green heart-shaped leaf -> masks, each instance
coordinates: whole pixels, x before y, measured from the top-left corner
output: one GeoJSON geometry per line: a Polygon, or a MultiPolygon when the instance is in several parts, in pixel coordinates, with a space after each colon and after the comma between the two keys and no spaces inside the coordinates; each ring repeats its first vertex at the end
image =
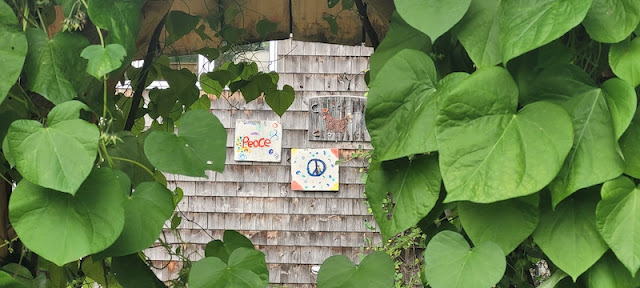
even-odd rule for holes
{"type": "Polygon", "coordinates": [[[165,27],[168,34],[166,38],[166,45],[171,45],[184,36],[188,34],[195,29],[197,24],[202,20],[197,16],[191,15],[182,11],[177,11],[173,10],[175,11],[170,11],[167,15],[166,23],[165,27]]]}
{"type": "Polygon", "coordinates": [[[607,251],[608,247],[596,229],[595,209],[598,199],[596,190],[586,190],[574,195],[561,203],[552,211],[550,206],[543,209],[538,227],[532,236],[536,243],[554,264],[571,276],[574,281],[591,266],[607,251]]]}
{"type": "Polygon", "coordinates": [[[106,41],[107,44],[116,43],[121,45],[126,49],[128,57],[132,57],[136,50],[136,40],[140,27],[141,11],[144,1],[140,0],[88,0],[88,7],[87,11],[90,19],[96,26],[109,31],[106,41]]]}
{"type": "Polygon", "coordinates": [[[634,276],[640,267],[640,221],[635,221],[640,218],[640,188],[637,187],[632,180],[626,177],[620,177],[607,182],[602,186],[601,193],[602,199],[598,204],[596,210],[596,225],[600,234],[615,254],[631,273],[634,276]]]}
{"type": "Polygon", "coordinates": [[[263,288],[268,286],[268,272],[264,258],[264,254],[258,250],[246,248],[239,248],[232,253],[227,264],[218,258],[212,257],[206,257],[198,262],[194,263],[189,274],[189,287],[198,288],[230,288],[234,287],[251,288],[263,288]]]}
{"type": "Polygon", "coordinates": [[[167,188],[156,182],[144,182],[135,187],[134,192],[124,202],[125,223],[122,232],[114,243],[106,250],[100,253],[100,256],[122,256],[134,253],[150,247],[155,241],[160,233],[165,222],[173,213],[174,208],[173,195],[167,188]]]}
{"type": "Polygon", "coordinates": [[[266,39],[266,38],[269,33],[276,32],[278,27],[280,23],[276,22],[272,22],[267,19],[268,18],[264,18],[262,19],[256,23],[256,30],[258,34],[261,38],[266,39]]]}
{"type": "Polygon", "coordinates": [[[186,107],[190,106],[197,101],[200,95],[200,91],[196,85],[197,79],[196,75],[189,70],[185,68],[178,70],[171,69],[165,66],[162,66],[162,74],[163,78],[167,81],[173,93],[177,95],[178,100],[186,107]]]}
{"type": "Polygon", "coordinates": [[[465,73],[452,73],[436,84],[437,75],[433,61],[424,53],[414,50],[403,50],[389,60],[378,73],[379,77],[370,84],[371,89],[369,93],[365,117],[375,151],[376,156],[379,161],[391,160],[415,154],[436,151],[438,148],[435,131],[435,122],[441,98],[469,75],[465,73]]]}
{"type": "Polygon", "coordinates": [[[629,127],[622,136],[619,140],[620,148],[624,156],[625,164],[625,169],[624,173],[631,176],[635,178],[640,178],[640,145],[637,145],[638,141],[640,141],[640,109],[637,109],[633,119],[629,127]]]}
{"type": "Polygon", "coordinates": [[[225,230],[223,234],[223,240],[215,240],[208,243],[205,248],[205,257],[215,257],[220,259],[227,264],[229,257],[236,249],[243,248],[254,248],[253,244],[248,238],[236,231],[232,230],[225,230]]]}
{"type": "Polygon", "coordinates": [[[213,170],[223,172],[226,153],[226,131],[218,119],[208,111],[192,110],[182,116],[178,129],[178,135],[169,132],[159,131],[152,132],[146,139],[144,145],[144,151],[150,163],[158,169],[165,172],[200,177],[206,177],[205,170],[213,170]]]}
{"type": "Polygon", "coordinates": [[[439,37],[453,27],[465,14],[470,5],[471,0],[450,0],[446,1],[430,0],[394,0],[397,11],[407,23],[429,36],[433,42],[439,37]]]}
{"type": "Polygon", "coordinates": [[[25,64],[27,80],[26,85],[28,89],[41,95],[55,104],[59,104],[72,99],[76,97],[78,92],[85,83],[85,73],[87,61],[79,56],[81,52],[89,43],[87,39],[80,34],[64,32],[55,34],[51,41],[43,30],[36,28],[32,28],[27,31],[27,37],[29,44],[28,52],[25,64]]]}
{"type": "Polygon", "coordinates": [[[385,252],[377,251],[366,256],[357,267],[345,256],[341,255],[335,255],[326,259],[319,270],[317,279],[318,288],[345,288],[356,287],[385,288],[392,287],[394,282],[394,262],[385,252]]]}
{"type": "Polygon", "coordinates": [[[529,51],[542,46],[558,38],[582,22],[591,6],[591,0],[543,0],[537,1],[534,6],[529,0],[514,0],[510,1],[503,1],[500,18],[500,32],[499,36],[500,50],[503,56],[503,63],[507,63],[510,60],[529,51]]]}
{"type": "Polygon", "coordinates": [[[136,136],[128,131],[117,132],[116,135],[120,140],[115,142],[115,144],[107,146],[107,150],[114,164],[113,167],[126,173],[134,186],[136,186],[143,182],[151,182],[155,180],[153,175],[150,174],[148,170],[153,171],[153,168],[147,159],[143,152],[144,142],[143,142],[145,134],[141,136],[136,136]],[[137,164],[129,161],[130,160],[137,162],[137,164]],[[147,168],[146,170],[139,165],[141,165],[147,168]]]}
{"type": "Polygon", "coordinates": [[[93,280],[103,287],[107,286],[120,288],[120,286],[112,272],[113,271],[105,271],[106,261],[102,260],[97,261],[92,257],[85,257],[81,262],[81,269],[84,275],[92,280],[93,280]]]}
{"type": "Polygon", "coordinates": [[[591,38],[596,41],[606,43],[616,43],[622,41],[631,34],[640,22],[640,2],[633,0],[594,0],[583,22],[584,27],[591,38]]]}
{"type": "MultiPolygon", "coordinates": [[[[249,79],[251,80],[239,89],[242,93],[242,95],[247,103],[251,102],[261,96],[263,92],[270,90],[277,90],[276,83],[273,83],[270,74],[261,73],[249,79]]],[[[272,91],[275,92],[277,93],[277,91],[272,91]]]]}
{"type": "Polygon", "coordinates": [[[460,42],[464,47],[476,66],[480,68],[492,66],[502,62],[499,45],[499,14],[500,0],[472,0],[469,8],[466,14],[454,29],[460,42]]]}
{"type": "Polygon", "coordinates": [[[609,52],[609,64],[615,75],[629,83],[635,87],[640,85],[640,37],[636,37],[631,41],[624,41],[612,45],[609,52]]]}
{"type": "Polygon", "coordinates": [[[512,78],[505,69],[495,67],[478,70],[452,90],[442,102],[437,121],[437,134],[440,157],[440,167],[448,194],[445,202],[464,200],[479,203],[488,203],[527,195],[538,191],[547,185],[556,175],[560,169],[573,141],[573,131],[569,115],[559,106],[546,102],[537,102],[526,106],[517,113],[518,90],[512,78]]]}
{"type": "Polygon", "coordinates": [[[99,132],[97,127],[83,120],[77,119],[59,121],[58,116],[62,119],[68,119],[79,106],[73,103],[66,105],[59,105],[54,108],[48,121],[51,125],[44,128],[40,122],[32,120],[18,120],[13,122],[8,131],[6,138],[6,145],[11,154],[11,158],[18,170],[24,178],[35,184],[48,188],[73,194],[83,182],[92,169],[98,149],[99,132]]]}
{"type": "Polygon", "coordinates": [[[628,127],[633,117],[637,103],[635,92],[632,87],[623,81],[613,78],[605,82],[600,89],[595,88],[571,97],[563,102],[559,102],[571,115],[574,126],[574,144],[561,170],[554,181],[549,184],[552,194],[552,200],[554,206],[577,190],[595,185],[614,178],[622,174],[624,170],[624,161],[618,151],[618,145],[616,141],[628,127]]]}
{"type": "Polygon", "coordinates": [[[434,288],[482,288],[491,287],[500,281],[504,273],[506,266],[506,262],[503,250],[496,244],[492,242],[484,242],[480,243],[471,249],[463,236],[458,233],[451,231],[442,231],[435,236],[428,244],[424,253],[425,260],[424,267],[424,275],[430,286],[434,288]]]}
{"type": "Polygon", "coordinates": [[[126,52],[123,46],[119,44],[110,44],[105,47],[98,45],[91,45],[83,49],[80,56],[88,60],[87,71],[89,74],[100,80],[107,74],[119,68],[126,55],[126,52]]]}
{"type": "Polygon", "coordinates": [[[113,257],[111,265],[112,271],[118,282],[120,284],[124,287],[162,288],[166,288],[167,286],[157,278],[146,262],[140,257],[139,253],[118,257],[113,257]]]}
{"type": "Polygon", "coordinates": [[[267,92],[265,96],[265,101],[274,112],[280,116],[282,116],[295,100],[295,92],[292,87],[288,85],[284,85],[282,90],[273,89],[267,92]]]}
{"type": "Polygon", "coordinates": [[[404,49],[411,49],[423,51],[431,51],[431,40],[427,35],[414,28],[405,22],[396,11],[392,14],[391,23],[389,29],[383,40],[370,57],[370,79],[374,80],[379,72],[387,61],[404,49]]]}
{"type": "Polygon", "coordinates": [[[118,237],[124,225],[124,210],[122,204],[125,194],[120,185],[115,173],[110,168],[95,168],[80,187],[75,196],[37,186],[26,180],[22,180],[13,191],[9,203],[9,218],[21,241],[31,250],[60,266],[90,254],[99,252],[110,246],[118,237]]]}
{"type": "Polygon", "coordinates": [[[607,252],[589,270],[587,276],[588,288],[601,288],[605,287],[616,288],[637,288],[640,284],[640,279],[637,274],[634,279],[624,266],[618,260],[613,253],[607,252]]]}
{"type": "Polygon", "coordinates": [[[411,160],[405,158],[384,162],[379,165],[374,165],[369,171],[365,191],[373,213],[385,239],[389,239],[395,235],[416,225],[421,219],[425,217],[434,206],[439,196],[441,185],[441,177],[436,156],[419,155],[411,160]]]}
{"type": "Polygon", "coordinates": [[[498,244],[504,251],[505,255],[509,254],[536,229],[539,219],[539,208],[538,210],[539,197],[537,193],[529,196],[506,200],[498,202],[486,204],[481,204],[466,202],[460,202],[458,205],[458,211],[460,219],[465,231],[473,242],[477,244],[488,241],[498,244]]]}
{"type": "Polygon", "coordinates": [[[50,126],[56,125],[60,122],[68,120],[74,120],[80,118],[80,110],[88,111],[92,110],[85,104],[79,101],[72,100],[57,105],[50,111],[47,117],[47,125],[50,126]]]}
{"type": "Polygon", "coordinates": [[[0,54],[2,57],[3,76],[0,80],[0,103],[2,103],[10,89],[13,86],[20,75],[27,53],[27,49],[28,45],[26,35],[18,25],[18,21],[12,9],[5,1],[0,2],[0,34],[3,35],[3,40],[0,44],[0,54]]]}
{"type": "Polygon", "coordinates": [[[3,271],[0,271],[0,287],[7,288],[28,288],[22,284],[18,282],[9,274],[3,271]]]}

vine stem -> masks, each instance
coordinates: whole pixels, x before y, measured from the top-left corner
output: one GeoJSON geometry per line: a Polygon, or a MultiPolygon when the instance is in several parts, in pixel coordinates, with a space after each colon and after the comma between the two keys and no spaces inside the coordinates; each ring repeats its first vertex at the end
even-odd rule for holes
{"type": "Polygon", "coordinates": [[[99,153],[101,149],[103,151],[100,153],[101,157],[102,158],[106,159],[109,166],[112,167],[114,166],[112,158],[109,155],[107,151],[106,147],[102,141],[101,139],[100,144],[100,146],[99,153]]]}
{"type": "Polygon", "coordinates": [[[1,245],[0,244],[0,248],[10,245],[11,243],[16,241],[20,238],[17,236],[13,238],[1,245]]]}
{"type": "MultiPolygon", "coordinates": [[[[8,183],[8,184],[13,185],[13,183],[7,179],[4,175],[0,174],[0,178],[1,178],[8,183]]],[[[4,246],[0,246],[0,248],[2,247],[4,246]]]]}
{"type": "MultiPolygon", "coordinates": [[[[105,47],[105,44],[103,36],[101,32],[101,29],[97,26],[95,26],[99,37],[100,38],[100,42],[103,48],[105,47]]],[[[84,5],[86,9],[89,9],[89,7],[86,1],[87,0],[81,0],[82,4],[84,5]]]]}
{"type": "Polygon", "coordinates": [[[50,38],[49,32],[45,25],[41,14],[40,9],[36,8],[35,9],[39,19],[39,21],[41,25],[44,32],[46,33],[48,39],[49,38],[50,38]]]}
{"type": "Polygon", "coordinates": [[[110,159],[120,161],[127,162],[138,166],[143,169],[149,174],[153,177],[155,177],[155,174],[148,168],[144,165],[134,160],[129,159],[125,158],[117,157],[110,157],[110,159]]]}

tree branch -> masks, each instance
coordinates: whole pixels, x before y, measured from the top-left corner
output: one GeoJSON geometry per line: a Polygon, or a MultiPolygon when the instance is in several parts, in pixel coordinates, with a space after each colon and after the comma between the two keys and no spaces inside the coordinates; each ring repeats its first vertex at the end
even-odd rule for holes
{"type": "Polygon", "coordinates": [[[146,83],[147,77],[155,55],[158,50],[159,41],[166,17],[166,15],[157,25],[150,40],[146,55],[145,54],[143,65],[141,69],[140,75],[134,91],[134,95],[132,97],[132,104],[127,117],[125,125],[124,130],[131,131],[135,121],[136,116],[142,97],[142,95],[146,87],[146,83]]]}
{"type": "Polygon", "coordinates": [[[355,0],[355,3],[363,25],[365,32],[370,39],[373,47],[376,50],[380,43],[377,33],[373,27],[369,19],[367,12],[367,4],[360,0],[355,0]]]}

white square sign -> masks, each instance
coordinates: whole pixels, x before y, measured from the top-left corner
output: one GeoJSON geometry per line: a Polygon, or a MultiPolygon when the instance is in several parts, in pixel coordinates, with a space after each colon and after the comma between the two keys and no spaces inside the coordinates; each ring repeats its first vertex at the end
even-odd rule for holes
{"type": "Polygon", "coordinates": [[[234,161],[279,162],[281,162],[282,127],[279,122],[275,121],[259,120],[236,120],[234,148],[234,161]]]}

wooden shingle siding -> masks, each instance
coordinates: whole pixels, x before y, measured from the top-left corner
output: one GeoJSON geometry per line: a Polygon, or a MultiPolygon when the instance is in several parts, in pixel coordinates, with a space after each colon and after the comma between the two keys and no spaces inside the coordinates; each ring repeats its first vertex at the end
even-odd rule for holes
{"type": "MultiPolygon", "coordinates": [[[[364,201],[364,186],[361,169],[367,166],[365,159],[352,159],[352,154],[371,149],[369,142],[309,141],[309,104],[311,98],[321,96],[354,96],[363,97],[367,89],[363,76],[373,49],[359,46],[344,46],[283,40],[277,43],[278,53],[277,67],[280,78],[279,86],[292,85],[297,94],[292,105],[282,117],[277,116],[261,97],[247,105],[240,93],[224,93],[212,99],[211,112],[218,117],[227,132],[225,169],[223,173],[207,171],[207,177],[192,177],[166,174],[169,188],[181,187],[185,195],[177,208],[183,219],[178,228],[179,237],[168,230],[163,232],[162,238],[174,251],[178,244],[195,261],[204,256],[204,247],[209,241],[222,238],[224,230],[236,230],[248,237],[256,247],[265,253],[270,273],[270,281],[276,287],[314,287],[318,276],[312,273],[312,267],[317,266],[332,255],[343,254],[358,263],[361,255],[369,252],[364,248],[368,243],[379,244],[382,240],[378,229],[367,228],[376,225],[364,201]],[[340,190],[333,192],[291,191],[291,148],[339,148],[339,159],[349,160],[340,164],[339,178],[340,190]],[[266,120],[279,121],[283,128],[281,162],[234,162],[235,121],[239,119],[266,120]]],[[[182,264],[163,247],[157,246],[145,251],[156,267],[166,267],[155,272],[164,280],[176,278],[182,264]]]]}

